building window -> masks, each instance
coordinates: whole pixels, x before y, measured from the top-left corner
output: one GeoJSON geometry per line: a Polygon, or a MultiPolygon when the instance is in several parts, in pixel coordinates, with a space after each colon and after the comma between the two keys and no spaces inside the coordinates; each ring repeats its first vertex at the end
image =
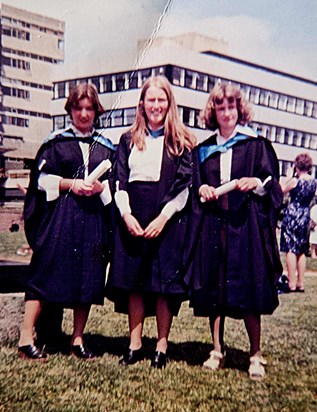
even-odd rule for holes
{"type": "Polygon", "coordinates": [[[89,83],[94,84],[96,87],[99,94],[100,90],[100,77],[96,76],[94,77],[93,77],[89,79],[89,83]]]}
{"type": "Polygon", "coordinates": [[[294,141],[294,132],[290,130],[285,130],[285,143],[289,145],[293,145],[294,141]]]}
{"type": "Polygon", "coordinates": [[[64,40],[60,39],[58,39],[58,48],[59,50],[63,50],[64,48],[64,40]]]}
{"type": "Polygon", "coordinates": [[[138,88],[138,73],[136,72],[131,72],[128,78],[128,89],[134,89],[138,88]]]}
{"type": "Polygon", "coordinates": [[[183,88],[185,81],[185,70],[178,67],[173,67],[172,72],[172,81],[173,85],[180,86],[182,86],[183,88]]]}
{"type": "Polygon", "coordinates": [[[317,148],[317,135],[311,135],[310,144],[310,148],[316,150],[317,148]]]}
{"type": "Polygon", "coordinates": [[[123,124],[126,126],[130,126],[134,122],[136,113],[136,109],[134,108],[129,108],[124,110],[124,120],[123,124]]]}
{"type": "Polygon", "coordinates": [[[105,92],[111,92],[112,90],[112,77],[111,75],[108,75],[101,77],[100,81],[101,83],[101,92],[107,93],[105,92]]]}
{"type": "Polygon", "coordinates": [[[296,108],[295,112],[298,114],[303,115],[304,113],[304,100],[302,99],[297,99],[296,102],[296,108]]]}
{"type": "Polygon", "coordinates": [[[290,97],[289,95],[287,102],[287,106],[286,110],[289,112],[290,112],[294,113],[295,111],[296,99],[294,97],[290,97]]]}
{"type": "Polygon", "coordinates": [[[311,117],[313,112],[313,102],[309,101],[305,101],[304,108],[304,113],[307,117],[311,117]]]}
{"type": "Polygon", "coordinates": [[[114,110],[111,114],[111,125],[112,127],[121,126],[123,125],[123,110],[114,110]]]}
{"type": "Polygon", "coordinates": [[[125,75],[123,74],[118,74],[113,76],[115,84],[115,91],[121,91],[125,90],[125,75]]]}
{"type": "Polygon", "coordinates": [[[55,116],[53,119],[53,130],[56,130],[65,128],[65,116],[63,115],[59,115],[61,116],[55,116]]]}
{"type": "Polygon", "coordinates": [[[253,87],[251,87],[250,96],[250,101],[255,104],[259,104],[260,92],[261,91],[257,88],[253,87]]]}
{"type": "Polygon", "coordinates": [[[55,97],[59,98],[63,98],[66,97],[66,89],[65,84],[66,86],[65,82],[60,82],[58,83],[57,84],[57,96],[55,97]]]}
{"type": "Polygon", "coordinates": [[[67,95],[67,98],[69,94],[73,89],[76,85],[77,84],[76,80],[71,80],[67,82],[68,86],[67,95]]]}
{"type": "Polygon", "coordinates": [[[185,72],[185,84],[184,84],[186,88],[189,88],[196,89],[196,82],[197,76],[195,72],[191,71],[186,69],[185,72]]]}
{"type": "Polygon", "coordinates": [[[287,105],[287,96],[284,95],[280,95],[278,103],[278,109],[281,110],[286,111],[287,105]]]}

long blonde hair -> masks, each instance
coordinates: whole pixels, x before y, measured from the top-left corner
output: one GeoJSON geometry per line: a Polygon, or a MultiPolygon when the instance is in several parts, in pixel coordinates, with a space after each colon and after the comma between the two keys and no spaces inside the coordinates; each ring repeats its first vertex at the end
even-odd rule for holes
{"type": "Polygon", "coordinates": [[[170,154],[176,156],[180,156],[186,147],[189,151],[196,145],[196,137],[185,127],[180,118],[175,100],[170,83],[166,77],[162,76],[155,76],[147,79],[142,88],[136,112],[135,120],[130,130],[131,130],[132,137],[131,146],[135,144],[140,151],[145,150],[145,137],[148,133],[147,120],[144,108],[144,99],[148,89],[153,86],[158,88],[164,91],[167,97],[168,103],[168,110],[164,122],[164,140],[165,146],[170,154]]]}

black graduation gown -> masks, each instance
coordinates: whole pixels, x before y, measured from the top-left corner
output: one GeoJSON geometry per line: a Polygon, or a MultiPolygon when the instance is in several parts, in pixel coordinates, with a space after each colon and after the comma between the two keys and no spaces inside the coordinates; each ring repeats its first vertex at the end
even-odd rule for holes
{"type": "MultiPolygon", "coordinates": [[[[78,141],[83,141],[90,145],[90,153],[88,169],[89,173],[104,159],[109,159],[112,163],[114,155],[114,147],[110,141],[95,133],[92,137],[99,136],[100,143],[90,138],[81,139],[76,137],[71,129],[55,136],[43,144],[36,157],[24,206],[25,232],[33,253],[30,265],[30,276],[27,282],[26,299],[38,299],[48,302],[60,303],[66,307],[72,307],[79,304],[103,304],[106,265],[109,260],[110,222],[110,206],[104,206],[98,194],[90,197],[76,195],[71,191],[61,193],[57,199],[52,201],[46,201],[46,193],[37,189],[39,173],[38,166],[43,163],[42,172],[72,179],[84,177],[83,157],[78,141]]],[[[109,178],[109,171],[99,179],[109,178]]]]}
{"type": "MultiPolygon", "coordinates": [[[[142,293],[145,299],[146,311],[146,316],[155,315],[155,298],[153,294],[165,295],[168,299],[172,313],[177,314],[181,302],[186,298],[183,278],[180,270],[188,216],[188,210],[186,206],[182,211],[178,212],[170,219],[157,239],[148,240],[130,235],[122,218],[118,213],[115,233],[114,250],[106,292],[106,296],[115,303],[115,309],[119,312],[128,313],[128,297],[131,292],[142,293]]],[[[179,157],[169,155],[164,147],[162,162],[160,182],[128,182],[129,176],[128,158],[131,152],[130,144],[131,140],[131,133],[126,133],[121,137],[117,151],[117,161],[115,171],[116,179],[119,183],[119,189],[127,191],[129,195],[132,212],[139,220],[143,229],[158,215],[166,203],[173,199],[184,189],[190,186],[192,181],[192,154],[187,150],[179,157]]]]}
{"type": "Polygon", "coordinates": [[[192,289],[191,303],[195,316],[212,316],[222,314],[234,317],[242,317],[244,312],[249,311],[260,314],[271,314],[278,305],[276,284],[282,272],[282,268],[276,238],[276,226],[278,214],[283,201],[283,195],[278,181],[279,177],[278,162],[274,151],[269,141],[260,137],[250,137],[233,145],[231,179],[238,179],[244,177],[257,177],[263,181],[270,175],[273,179],[264,186],[267,192],[264,196],[257,195],[251,191],[245,193],[235,190],[229,193],[227,198],[228,204],[224,205],[224,198],[202,204],[198,198],[198,188],[204,183],[216,187],[220,186],[220,155],[219,151],[212,154],[199,165],[198,154],[201,146],[216,145],[216,136],[212,136],[195,149],[194,158],[195,167],[194,180],[194,195],[192,209],[192,230],[193,238],[189,244],[188,249],[195,247],[187,279],[192,289]]]}

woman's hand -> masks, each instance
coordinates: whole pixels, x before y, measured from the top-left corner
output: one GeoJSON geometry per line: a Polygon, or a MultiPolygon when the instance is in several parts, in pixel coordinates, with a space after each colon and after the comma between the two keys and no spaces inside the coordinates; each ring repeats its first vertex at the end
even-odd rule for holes
{"type": "Polygon", "coordinates": [[[130,213],[124,213],[122,216],[123,219],[125,223],[130,234],[134,236],[139,237],[144,235],[144,231],[135,217],[130,213]]]}
{"type": "Polygon", "coordinates": [[[215,192],[215,188],[206,184],[203,185],[199,187],[199,196],[206,201],[210,201],[218,199],[218,197],[215,192]]]}
{"type": "Polygon", "coordinates": [[[148,225],[144,231],[144,237],[147,239],[151,239],[155,238],[159,236],[168,220],[169,220],[167,216],[161,214],[156,218],[148,225]]]}
{"type": "Polygon", "coordinates": [[[82,179],[75,179],[72,184],[71,189],[76,195],[81,196],[91,196],[95,194],[100,193],[102,192],[104,188],[104,184],[98,181],[98,180],[92,184],[86,184],[84,180],[82,179]]]}
{"type": "Polygon", "coordinates": [[[251,191],[249,190],[254,190],[258,185],[258,181],[256,178],[252,177],[244,177],[240,179],[237,182],[236,186],[237,190],[244,192],[251,191]]]}

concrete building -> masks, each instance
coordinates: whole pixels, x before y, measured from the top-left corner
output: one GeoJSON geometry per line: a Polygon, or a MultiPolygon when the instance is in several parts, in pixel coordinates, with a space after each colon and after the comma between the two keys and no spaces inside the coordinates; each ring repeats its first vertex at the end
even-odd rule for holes
{"type": "Polygon", "coordinates": [[[0,110],[2,129],[0,133],[0,167],[6,174],[9,169],[22,169],[28,165],[28,160],[33,159],[43,139],[52,129],[51,106],[53,91],[51,71],[53,66],[64,61],[64,36],[65,26],[63,21],[54,19],[2,4],[1,9],[1,85],[2,103],[0,110]]]}
{"type": "MultiPolygon", "coordinates": [[[[97,87],[103,104],[107,111],[101,118],[100,128],[116,143],[123,131],[131,125],[135,114],[135,108],[144,79],[154,74],[164,74],[172,83],[181,116],[185,124],[192,128],[200,141],[211,134],[199,126],[199,113],[206,103],[209,92],[217,81],[232,82],[242,88],[246,96],[254,105],[254,119],[251,125],[261,134],[272,141],[280,162],[281,172],[284,176],[287,169],[298,154],[304,151],[310,153],[315,164],[313,172],[316,177],[317,167],[317,83],[313,80],[293,74],[291,68],[288,73],[277,70],[273,67],[260,65],[254,62],[247,61],[228,55],[226,43],[207,38],[196,33],[190,33],[182,37],[162,38],[155,39],[136,68],[128,67],[123,60],[106,59],[98,65],[88,61],[86,66],[60,66],[55,68],[53,73],[54,95],[52,103],[53,129],[65,127],[70,121],[63,108],[70,89],[76,84],[83,81],[94,83],[97,87]]],[[[142,40],[139,44],[144,48],[148,45],[142,40]]]]}

